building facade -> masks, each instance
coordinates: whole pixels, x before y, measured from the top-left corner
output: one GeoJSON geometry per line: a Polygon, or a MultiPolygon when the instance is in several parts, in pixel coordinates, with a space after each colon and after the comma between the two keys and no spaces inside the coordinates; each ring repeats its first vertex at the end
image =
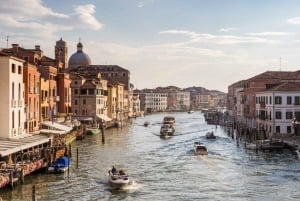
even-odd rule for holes
{"type": "Polygon", "coordinates": [[[0,107],[1,112],[0,119],[1,123],[0,130],[0,138],[18,138],[24,136],[26,133],[26,111],[24,101],[24,95],[23,72],[23,66],[24,60],[5,54],[0,52],[0,66],[2,70],[0,77],[0,88],[1,92],[0,107]]]}

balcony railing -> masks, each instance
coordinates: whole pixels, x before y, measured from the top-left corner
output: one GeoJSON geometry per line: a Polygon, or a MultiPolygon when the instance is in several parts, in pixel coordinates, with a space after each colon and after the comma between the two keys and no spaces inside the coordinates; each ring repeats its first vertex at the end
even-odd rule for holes
{"type": "Polygon", "coordinates": [[[23,105],[23,101],[22,100],[18,100],[18,107],[22,107],[23,105]]]}

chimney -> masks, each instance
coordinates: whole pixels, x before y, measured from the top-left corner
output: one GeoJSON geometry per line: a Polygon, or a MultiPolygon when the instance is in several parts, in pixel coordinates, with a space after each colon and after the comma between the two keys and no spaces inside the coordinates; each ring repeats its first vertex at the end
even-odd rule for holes
{"type": "Polygon", "coordinates": [[[40,45],[35,45],[35,50],[40,50],[40,45]]]}
{"type": "Polygon", "coordinates": [[[13,53],[14,52],[18,52],[19,48],[19,44],[12,44],[13,53]]]}

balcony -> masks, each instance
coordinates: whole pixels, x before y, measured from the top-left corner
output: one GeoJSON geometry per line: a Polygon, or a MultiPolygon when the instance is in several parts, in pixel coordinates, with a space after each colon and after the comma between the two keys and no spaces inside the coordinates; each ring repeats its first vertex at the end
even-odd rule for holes
{"type": "Polygon", "coordinates": [[[12,136],[16,136],[16,129],[14,128],[11,129],[11,134],[12,136]]]}
{"type": "Polygon", "coordinates": [[[260,102],[259,105],[260,103],[260,108],[265,108],[266,106],[265,102],[260,102]]]}
{"type": "Polygon", "coordinates": [[[16,108],[17,104],[17,101],[13,99],[12,101],[11,99],[11,106],[12,108],[16,108]]]}
{"type": "Polygon", "coordinates": [[[59,102],[60,100],[60,96],[55,96],[54,100],[55,102],[59,102]]]}
{"type": "Polygon", "coordinates": [[[18,107],[22,107],[23,105],[23,101],[22,100],[18,100],[18,107]]]}

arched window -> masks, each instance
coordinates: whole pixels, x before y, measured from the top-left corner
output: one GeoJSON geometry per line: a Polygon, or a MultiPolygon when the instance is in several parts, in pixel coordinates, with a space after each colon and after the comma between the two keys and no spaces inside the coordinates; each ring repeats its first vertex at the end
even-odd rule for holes
{"type": "Polygon", "coordinates": [[[12,111],[12,128],[14,128],[15,127],[14,122],[14,111],[12,111]]]}
{"type": "Polygon", "coordinates": [[[18,127],[21,127],[21,114],[19,109],[18,114],[18,127]]]}
{"type": "Polygon", "coordinates": [[[18,100],[22,99],[21,98],[21,84],[19,82],[18,91],[18,100]]]}
{"type": "Polygon", "coordinates": [[[14,99],[14,82],[12,82],[12,99],[14,99]]]}

